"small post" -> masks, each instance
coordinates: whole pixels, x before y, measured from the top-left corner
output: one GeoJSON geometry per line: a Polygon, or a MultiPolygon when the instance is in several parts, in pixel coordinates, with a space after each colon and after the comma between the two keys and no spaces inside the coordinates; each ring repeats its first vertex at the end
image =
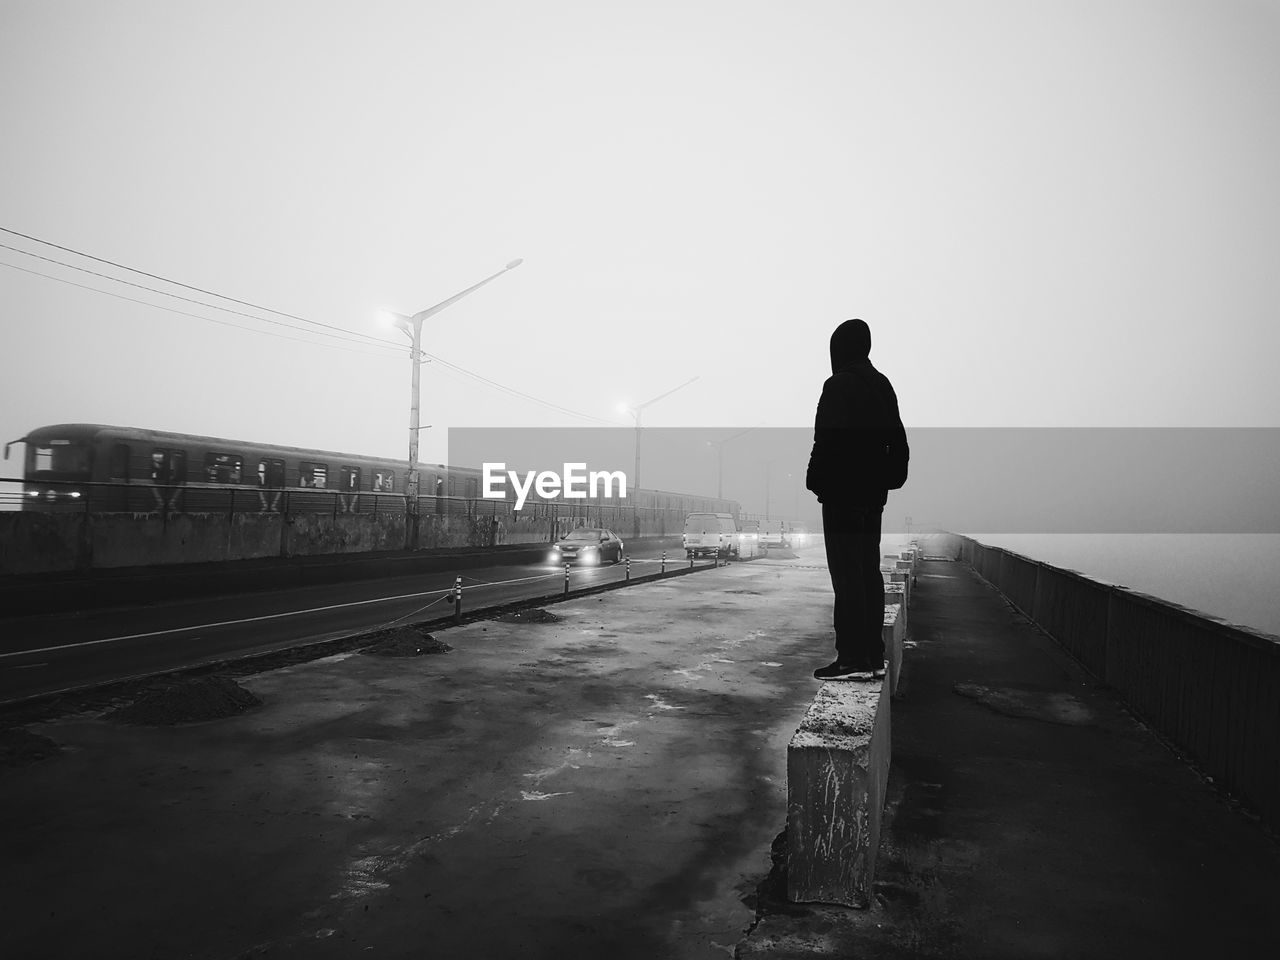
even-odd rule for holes
{"type": "Polygon", "coordinates": [[[563,592],[566,597],[569,591],[570,571],[570,565],[566,562],[564,565],[564,585],[563,592]]]}
{"type": "Polygon", "coordinates": [[[461,624],[462,606],[462,593],[463,589],[461,576],[457,576],[455,580],[454,591],[454,614],[455,624],[461,624]]]}
{"type": "Polygon", "coordinates": [[[665,574],[666,558],[666,550],[662,551],[660,572],[665,574]]]}
{"type": "Polygon", "coordinates": [[[626,572],[625,579],[629,581],[631,577],[631,559],[629,555],[625,559],[626,567],[626,572]]]}

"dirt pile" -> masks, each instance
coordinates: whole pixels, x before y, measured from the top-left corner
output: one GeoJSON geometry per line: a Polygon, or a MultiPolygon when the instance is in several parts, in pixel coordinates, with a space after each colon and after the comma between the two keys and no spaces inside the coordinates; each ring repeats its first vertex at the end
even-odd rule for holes
{"type": "Polygon", "coordinates": [[[164,725],[212,720],[237,715],[261,704],[261,699],[228,677],[209,676],[159,682],[142,690],[132,703],[107,713],[107,718],[118,722],[142,725],[164,725]]]}
{"type": "Polygon", "coordinates": [[[407,657],[448,653],[452,649],[450,645],[435,638],[423,628],[419,626],[408,626],[379,632],[369,636],[371,643],[361,649],[361,653],[374,656],[391,657],[407,657]]]}
{"type": "Polygon", "coordinates": [[[61,749],[56,742],[48,738],[31,732],[24,727],[7,727],[0,730],[0,767],[19,767],[34,763],[59,753],[61,749]]]}
{"type": "Polygon", "coordinates": [[[560,622],[562,618],[541,608],[533,608],[514,611],[502,614],[495,618],[498,622],[509,623],[530,623],[543,624],[560,622]]]}

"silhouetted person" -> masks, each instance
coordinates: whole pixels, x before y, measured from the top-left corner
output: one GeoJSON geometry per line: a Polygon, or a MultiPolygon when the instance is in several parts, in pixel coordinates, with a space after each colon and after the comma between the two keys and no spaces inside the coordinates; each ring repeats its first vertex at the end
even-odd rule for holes
{"type": "Polygon", "coordinates": [[[814,440],[805,483],[821,502],[826,551],[835,596],[834,613],[836,661],[813,672],[817,679],[875,679],[883,676],[885,654],[882,636],[885,593],[879,567],[882,512],[889,491],[905,484],[909,449],[894,390],[888,379],[870,364],[871,337],[868,325],[860,319],[850,319],[835,329],[830,341],[832,376],[824,383],[815,418],[814,440]]]}

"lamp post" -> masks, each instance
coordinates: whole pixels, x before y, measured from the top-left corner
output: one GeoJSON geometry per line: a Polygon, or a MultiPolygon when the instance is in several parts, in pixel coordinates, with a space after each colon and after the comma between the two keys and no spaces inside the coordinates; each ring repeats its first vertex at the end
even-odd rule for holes
{"type": "Polygon", "coordinates": [[[717,499],[723,499],[723,448],[725,444],[747,433],[751,432],[758,428],[752,427],[740,431],[720,440],[706,440],[707,445],[715,447],[717,454],[717,499]]]}
{"type": "MultiPolygon", "coordinates": [[[[642,403],[633,406],[621,402],[618,407],[619,412],[630,413],[635,423],[634,462],[631,485],[633,491],[637,490],[639,486],[639,472],[641,441],[641,423],[642,413],[645,408],[663,399],[700,378],[696,376],[675,387],[642,403]]],[[[633,536],[638,537],[639,533],[638,502],[633,493],[633,536]]]]}
{"type": "Polygon", "coordinates": [[[397,327],[409,337],[411,344],[409,356],[412,362],[407,481],[406,488],[408,522],[406,533],[406,548],[411,549],[416,545],[418,533],[418,502],[419,484],[418,455],[420,427],[420,368],[422,363],[421,342],[422,324],[426,320],[505,273],[519,266],[523,259],[514,259],[501,270],[445,300],[412,315],[406,315],[384,310],[382,317],[385,323],[397,327]]]}

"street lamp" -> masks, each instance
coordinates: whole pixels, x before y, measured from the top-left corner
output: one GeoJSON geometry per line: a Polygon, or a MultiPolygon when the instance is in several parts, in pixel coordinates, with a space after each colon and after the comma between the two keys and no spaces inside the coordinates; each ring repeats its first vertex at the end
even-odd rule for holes
{"type": "Polygon", "coordinates": [[[706,440],[707,445],[716,447],[717,456],[717,499],[723,499],[722,485],[723,481],[723,448],[725,444],[756,429],[756,426],[740,431],[720,440],[706,440]]]}
{"type": "Polygon", "coordinates": [[[523,261],[515,258],[501,270],[445,300],[412,315],[406,315],[384,310],[381,315],[383,322],[399,329],[409,337],[411,344],[409,355],[412,363],[407,483],[406,487],[407,505],[410,520],[406,534],[406,547],[410,549],[417,543],[419,478],[418,463],[419,434],[422,428],[419,424],[420,408],[420,367],[422,363],[421,336],[423,322],[506,272],[518,267],[523,261]]]}
{"type": "Polygon", "coordinates": [[[617,410],[621,413],[627,413],[631,415],[635,422],[636,437],[635,442],[635,459],[632,480],[632,487],[639,487],[640,438],[642,413],[645,408],[670,395],[700,378],[696,376],[676,387],[640,404],[632,406],[625,403],[620,403],[617,410]]]}
{"type": "MultiPolygon", "coordinates": [[[[619,413],[629,413],[635,421],[634,465],[631,481],[633,491],[639,489],[639,473],[641,438],[641,423],[642,413],[645,408],[663,399],[700,378],[696,376],[675,387],[642,403],[633,406],[625,403],[619,403],[618,408],[619,413]]],[[[639,537],[638,502],[633,493],[633,536],[639,537]]]]}

